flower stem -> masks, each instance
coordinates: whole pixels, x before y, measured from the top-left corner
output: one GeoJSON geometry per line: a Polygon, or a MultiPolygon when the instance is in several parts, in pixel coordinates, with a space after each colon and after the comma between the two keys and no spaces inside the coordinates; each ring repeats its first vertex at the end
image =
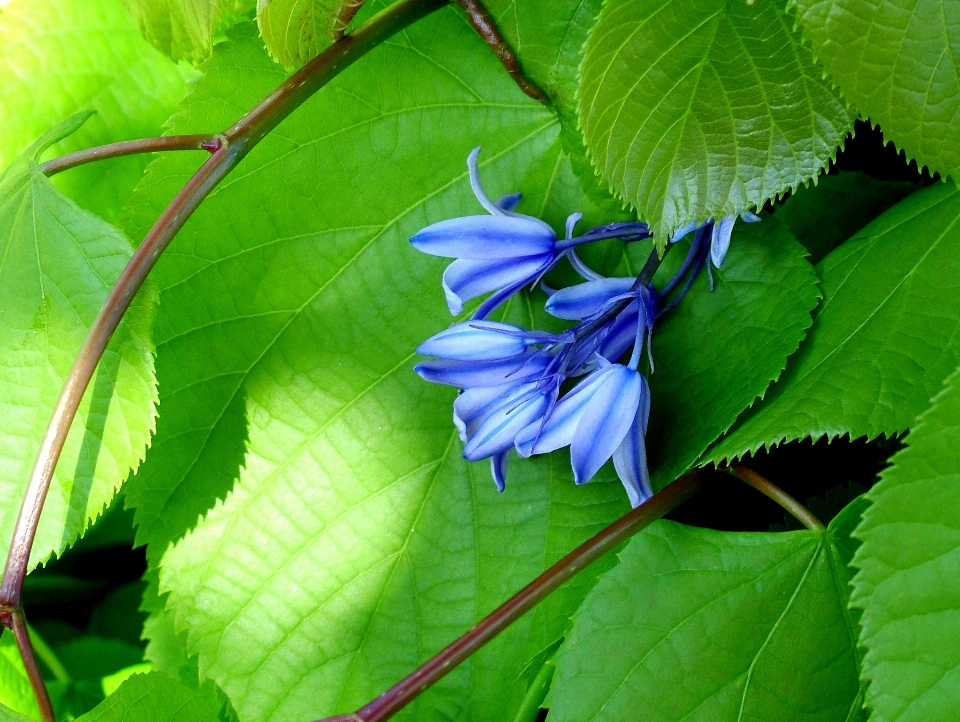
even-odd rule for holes
{"type": "Polygon", "coordinates": [[[455,0],[456,4],[460,6],[466,13],[471,25],[481,38],[493,51],[511,77],[524,93],[535,100],[546,105],[551,104],[548,96],[535,84],[524,75],[520,67],[516,54],[500,33],[494,21],[482,3],[478,0],[455,0]]]}
{"type": "Polygon", "coordinates": [[[50,698],[43,680],[30,639],[30,635],[22,608],[18,606],[10,610],[5,620],[13,630],[19,652],[35,696],[38,709],[43,722],[55,722],[55,716],[50,698]]]}
{"type": "Polygon", "coordinates": [[[328,48],[290,77],[222,135],[213,153],[168,206],[138,248],[113,288],[91,329],[64,385],[45,435],[21,506],[0,587],[0,608],[19,608],[23,584],[40,515],[56,465],[80,402],[109,341],[144,280],[172,239],[211,191],[258,142],[322,86],[385,39],[446,4],[447,0],[398,0],[328,48]]]}
{"type": "Polygon", "coordinates": [[[215,136],[205,135],[178,135],[117,142],[75,152],[48,161],[40,165],[39,170],[48,176],[94,161],[128,155],[163,151],[186,150],[206,150],[213,153],[219,146],[215,136]]]}
{"type": "Polygon", "coordinates": [[[727,469],[735,476],[756,489],[774,501],[809,529],[822,531],[825,527],[822,522],[797,500],[761,475],[751,469],[739,464],[735,464],[727,469]]]}
{"type": "Polygon", "coordinates": [[[551,593],[590,564],[651,523],[668,513],[699,490],[703,482],[697,470],[685,474],[571,552],[442,651],[384,693],[354,713],[325,718],[317,722],[383,722],[391,717],[551,593]]]}

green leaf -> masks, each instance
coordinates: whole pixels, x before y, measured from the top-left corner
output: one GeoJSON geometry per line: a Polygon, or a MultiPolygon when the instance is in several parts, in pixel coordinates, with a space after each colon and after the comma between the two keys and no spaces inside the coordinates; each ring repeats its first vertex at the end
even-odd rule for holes
{"type": "Polygon", "coordinates": [[[960,468],[960,375],[952,374],[944,390],[907,436],[907,447],[893,457],[893,463],[867,495],[872,502],[855,534],[862,542],[853,562],[860,569],[855,578],[852,603],[863,609],[861,642],[866,648],[862,676],[868,681],[867,698],[874,722],[946,722],[955,718],[960,700],[960,582],[955,571],[960,563],[960,499],[957,494],[960,468]]]}
{"type": "Polygon", "coordinates": [[[161,52],[175,60],[199,61],[207,57],[221,34],[247,15],[254,5],[254,0],[123,0],[140,31],[147,41],[161,52]]]}
{"type": "Polygon", "coordinates": [[[219,722],[219,704],[210,695],[190,690],[166,675],[155,672],[147,674],[135,674],[123,682],[117,690],[93,710],[78,718],[77,722],[219,722]]]}
{"type": "MultiPolygon", "coordinates": [[[[0,161],[0,168],[5,168],[44,131],[83,109],[97,112],[77,133],[55,144],[50,155],[58,155],[110,142],[160,135],[163,125],[183,91],[188,71],[160,55],[142,39],[121,0],[13,0],[2,7],[3,21],[0,25],[0,161]]],[[[57,175],[53,183],[83,207],[112,222],[116,219],[150,159],[148,155],[105,160],[57,175]]]]}
{"type": "Polygon", "coordinates": [[[893,207],[824,259],[817,267],[824,298],[807,338],[767,397],[744,416],[733,430],[705,456],[705,460],[731,459],[783,441],[848,434],[852,437],[902,434],[939,389],[941,381],[960,362],[960,287],[954,282],[960,272],[960,194],[955,187],[940,184],[917,192],[893,207]]]}
{"type": "Polygon", "coordinates": [[[0,722],[30,722],[31,718],[17,712],[2,704],[0,704],[0,722]]]}
{"type": "Polygon", "coordinates": [[[364,0],[262,0],[258,0],[257,20],[263,40],[272,57],[288,68],[301,66],[342,36],[344,30],[362,5],[364,0]]]}
{"type": "Polygon", "coordinates": [[[4,716],[9,717],[11,722],[20,722],[18,715],[24,715],[31,719],[39,719],[39,713],[26,670],[25,670],[12,632],[5,630],[0,637],[0,719],[5,721],[4,716]]]}
{"type": "Polygon", "coordinates": [[[960,77],[956,58],[960,53],[960,8],[954,3],[937,0],[792,0],[791,4],[816,55],[847,98],[874,123],[882,127],[885,138],[893,141],[921,166],[929,166],[931,170],[956,177],[960,167],[960,77]]]}
{"type": "Polygon", "coordinates": [[[875,218],[918,188],[917,184],[904,181],[878,180],[861,171],[842,171],[836,174],[823,175],[813,184],[796,189],[786,201],[775,209],[776,218],[784,223],[811,254],[811,262],[818,263],[832,250],[851,237],[875,218]]]}
{"type": "MultiPolygon", "coordinates": [[[[735,422],[740,413],[762,395],[770,383],[779,376],[791,354],[797,349],[812,321],[810,313],[819,299],[816,274],[805,258],[806,252],[776,218],[765,217],[762,223],[737,224],[726,260],[720,270],[712,269],[715,287],[711,294],[706,271],[701,273],[687,296],[654,327],[653,352],[656,372],[650,375],[651,417],[646,439],[653,487],[666,485],[693,465],[703,452],[735,422]]],[[[657,282],[665,281],[682,259],[686,246],[673,250],[657,282]]]]}
{"type": "MultiPolygon", "coordinates": [[[[361,705],[450,641],[569,550],[628,509],[625,494],[609,469],[587,488],[574,486],[566,455],[513,464],[506,493],[497,495],[486,464],[464,463],[450,416],[455,391],[422,382],[412,371],[417,344],[450,323],[439,280],[447,261],[417,253],[407,240],[430,222],[479,211],[467,179],[465,156],[480,143],[484,185],[492,195],[523,190],[521,210],[542,216],[560,229],[569,212],[589,208],[561,150],[557,117],[522,94],[456,9],[446,9],[425,19],[352,66],[263,141],[186,225],[156,269],[162,295],[155,332],[164,411],[154,443],[128,494],[152,561],[207,514],[198,527],[162,557],[162,586],[204,674],[219,682],[243,720],[304,719],[361,705]]],[[[587,576],[566,588],[419,700],[406,718],[510,719],[519,707],[528,681],[517,679],[529,659],[558,638],[590,581],[587,576]]],[[[200,123],[225,125],[284,79],[247,28],[211,60],[173,129],[188,133],[200,123]]],[[[130,226],[149,223],[191,169],[172,155],[156,160],[135,199],[130,226]]],[[[534,316],[522,297],[508,312],[534,316]]]]}
{"type": "Polygon", "coordinates": [[[606,3],[586,47],[579,107],[586,144],[601,176],[648,220],[662,244],[681,224],[753,209],[814,177],[827,165],[852,126],[853,117],[816,67],[809,50],[802,46],[781,0],[612,0],[606,3]]]}
{"type": "MultiPolygon", "coordinates": [[[[0,415],[4,420],[0,476],[0,559],[5,557],[33,463],[60,390],[87,333],[113,283],[133,252],[129,242],[118,230],[64,198],[37,169],[36,158],[44,149],[74,130],[86,118],[82,114],[67,121],[30,147],[0,178],[0,366],[0,415]]],[[[111,342],[85,396],[68,437],[44,507],[31,557],[32,566],[71,543],[103,509],[129,474],[139,464],[154,426],[156,395],[152,349],[147,333],[152,311],[152,296],[149,287],[130,311],[111,342]]]]}
{"type": "Polygon", "coordinates": [[[634,537],[621,554],[618,566],[604,575],[576,613],[573,628],[553,661],[558,667],[546,704],[553,722],[593,722],[631,719],[670,722],[681,719],[720,722],[739,720],[841,722],[861,718],[856,619],[847,614],[849,572],[841,548],[851,527],[843,515],[826,530],[777,533],[724,533],[661,520],[634,537]]]}

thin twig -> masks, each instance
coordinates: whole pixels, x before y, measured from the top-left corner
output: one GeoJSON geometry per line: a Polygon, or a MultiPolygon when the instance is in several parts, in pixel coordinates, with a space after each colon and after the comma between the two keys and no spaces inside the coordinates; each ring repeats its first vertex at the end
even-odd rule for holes
{"type": "Polygon", "coordinates": [[[332,45],[293,75],[221,136],[218,147],[165,210],[136,251],[114,287],[92,327],[62,390],[45,435],[21,506],[0,588],[0,608],[12,609],[20,606],[22,587],[43,504],[61,451],[83,395],[111,337],[147,275],[175,235],[210,192],[264,136],[328,81],[385,39],[446,4],[447,0],[399,0],[332,45]]]}
{"type": "Polygon", "coordinates": [[[813,530],[823,530],[825,527],[822,522],[797,500],[761,475],[751,469],[740,464],[735,464],[727,469],[735,476],[756,489],[777,503],[805,526],[813,530]]]}
{"type": "Polygon", "coordinates": [[[55,714],[31,644],[28,629],[22,608],[18,607],[10,611],[9,617],[21,657],[36,699],[37,705],[43,722],[55,722],[55,714]]]}
{"type": "Polygon", "coordinates": [[[425,690],[435,683],[560,586],[620,543],[672,510],[699,490],[703,483],[700,475],[695,470],[685,474],[574,550],[494,611],[461,637],[387,691],[354,713],[325,718],[317,722],[383,722],[391,717],[425,690]]]}
{"type": "Polygon", "coordinates": [[[533,99],[546,105],[551,104],[548,96],[535,84],[524,75],[520,67],[516,54],[500,33],[494,21],[482,3],[478,0],[454,0],[457,4],[466,12],[469,22],[481,38],[493,51],[511,77],[523,92],[533,99]]]}
{"type": "Polygon", "coordinates": [[[142,139],[118,142],[87,149],[64,155],[41,164],[38,170],[48,176],[94,161],[128,155],[164,151],[187,150],[206,150],[213,153],[219,146],[214,135],[177,135],[142,139]]]}

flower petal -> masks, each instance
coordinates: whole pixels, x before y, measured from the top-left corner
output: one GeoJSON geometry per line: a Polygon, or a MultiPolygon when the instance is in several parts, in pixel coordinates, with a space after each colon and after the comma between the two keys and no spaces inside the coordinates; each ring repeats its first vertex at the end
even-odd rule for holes
{"type": "Polygon", "coordinates": [[[505,488],[505,482],[507,471],[509,456],[509,448],[508,450],[494,455],[490,457],[491,473],[497,487],[498,491],[503,492],[505,488]]]}
{"type": "Polygon", "coordinates": [[[522,198],[522,193],[512,193],[501,196],[495,203],[496,207],[506,212],[513,211],[517,206],[522,198]]]}
{"type": "Polygon", "coordinates": [[[587,282],[559,290],[549,298],[545,306],[547,312],[559,318],[570,320],[582,320],[599,312],[611,299],[629,292],[635,282],[634,278],[623,278],[617,277],[587,282]]]}
{"type": "Polygon", "coordinates": [[[613,455],[613,461],[618,475],[626,491],[632,507],[636,507],[651,496],[653,492],[650,484],[645,447],[645,437],[650,407],[650,392],[646,381],[641,375],[642,387],[640,405],[629,430],[613,455]]]}
{"type": "Polygon", "coordinates": [[[519,384],[539,377],[546,368],[550,357],[532,350],[514,357],[489,361],[465,361],[446,359],[432,359],[421,362],[414,367],[414,371],[427,381],[468,389],[474,387],[484,387],[519,384]]]}
{"type": "Polygon", "coordinates": [[[488,321],[470,321],[456,324],[436,334],[425,341],[416,349],[418,354],[458,360],[489,360],[513,356],[523,353],[527,346],[525,330],[512,325],[488,321]]]}
{"type": "Polygon", "coordinates": [[[480,260],[513,258],[554,252],[556,236],[550,227],[535,219],[513,215],[478,215],[448,219],[429,226],[418,232],[410,241],[418,250],[432,255],[480,260]]]}
{"type": "Polygon", "coordinates": [[[670,239],[669,243],[675,243],[679,241],[691,232],[698,228],[701,224],[695,221],[693,221],[683,226],[676,231],[670,239]]]}
{"type": "Polygon", "coordinates": [[[639,320],[639,300],[636,299],[619,314],[609,325],[606,333],[595,352],[612,362],[617,361],[635,343],[637,335],[637,324],[639,320]]]}
{"type": "Polygon", "coordinates": [[[543,393],[533,391],[526,399],[513,397],[505,399],[501,405],[486,416],[474,434],[465,445],[463,457],[471,461],[479,460],[505,451],[512,447],[518,433],[525,427],[541,417],[548,406],[549,400],[543,393]]]}
{"type": "Polygon", "coordinates": [[[452,315],[458,315],[463,309],[463,303],[486,293],[518,283],[527,278],[534,278],[545,264],[551,259],[550,255],[528,256],[530,257],[487,260],[459,259],[449,265],[443,275],[443,286],[449,309],[452,315]]]}
{"type": "Polygon", "coordinates": [[[536,381],[522,384],[505,384],[489,387],[478,387],[465,389],[457,398],[454,403],[454,420],[457,427],[461,432],[461,440],[467,442],[474,434],[486,415],[501,405],[506,398],[518,398],[536,388],[536,381]]]}
{"type": "Polygon", "coordinates": [[[590,480],[607,460],[611,457],[626,435],[638,411],[642,387],[642,377],[640,373],[620,365],[611,365],[582,415],[571,444],[571,460],[576,484],[583,484],[590,480]]]}
{"type": "Polygon", "coordinates": [[[722,265],[730,245],[731,236],[736,216],[734,215],[728,215],[716,222],[712,231],[710,252],[713,265],[719,269],[722,265]]]}
{"type": "Polygon", "coordinates": [[[562,398],[556,405],[545,423],[538,419],[523,429],[516,437],[515,445],[520,456],[526,458],[534,454],[546,453],[570,445],[583,412],[602,380],[611,367],[607,367],[587,377],[562,398]]]}

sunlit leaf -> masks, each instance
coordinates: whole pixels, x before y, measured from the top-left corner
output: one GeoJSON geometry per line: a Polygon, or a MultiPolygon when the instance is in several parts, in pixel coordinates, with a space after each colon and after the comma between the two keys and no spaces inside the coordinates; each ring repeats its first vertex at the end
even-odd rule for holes
{"type": "MultiPolygon", "coordinates": [[[[5,168],[42,133],[79,111],[93,110],[97,112],[79,131],[52,146],[48,157],[111,142],[161,135],[162,126],[183,92],[188,71],[163,57],[141,38],[122,0],[15,0],[3,6],[0,33],[0,168],[5,168]]],[[[54,184],[80,205],[111,221],[115,220],[149,160],[149,156],[128,156],[74,169],[55,177],[54,184]]]]}
{"type": "Polygon", "coordinates": [[[255,0],[124,0],[145,39],[161,52],[175,60],[199,61],[208,56],[219,33],[231,27],[254,7],[255,0]]]}
{"type": "Polygon", "coordinates": [[[364,0],[258,0],[257,19],[262,37],[270,54],[286,67],[297,67],[312,59],[323,49],[341,37],[344,30],[362,4],[364,0]]]}
{"type": "Polygon", "coordinates": [[[124,681],[117,690],[93,710],[78,718],[78,722],[219,722],[219,704],[210,696],[190,690],[166,675],[154,672],[147,674],[135,674],[124,681]]]}
{"type": "MultiPolygon", "coordinates": [[[[82,114],[66,122],[37,142],[0,176],[0,349],[0,418],[5,419],[0,433],[0,558],[5,558],[33,462],[63,384],[88,331],[112,285],[133,252],[129,241],[116,229],[68,200],[37,170],[35,159],[43,150],[75,129],[84,120],[82,114]]],[[[32,566],[69,545],[103,509],[130,472],[139,464],[154,426],[156,394],[152,349],[147,333],[153,304],[149,288],[117,331],[93,379],[69,435],[46,500],[31,557],[32,566]]]]}

